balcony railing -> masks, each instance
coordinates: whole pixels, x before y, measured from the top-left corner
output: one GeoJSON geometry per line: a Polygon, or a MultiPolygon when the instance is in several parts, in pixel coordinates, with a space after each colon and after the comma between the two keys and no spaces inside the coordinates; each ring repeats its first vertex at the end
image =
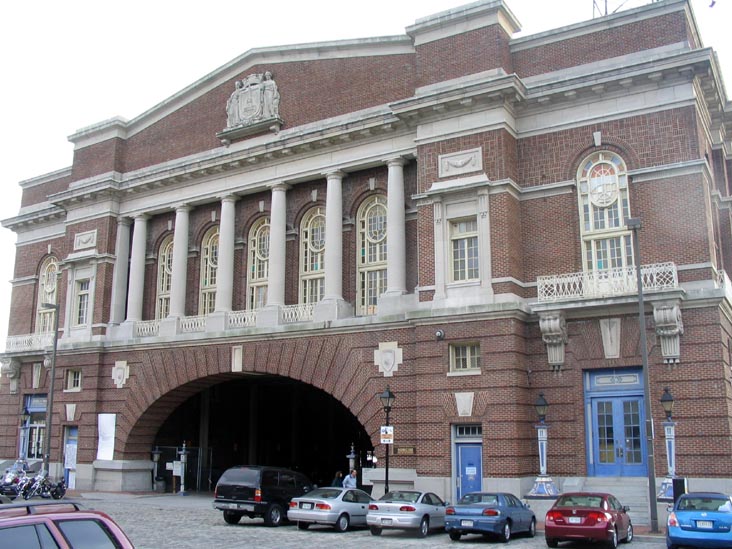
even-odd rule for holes
{"type": "Polygon", "coordinates": [[[50,349],[53,344],[53,333],[41,333],[37,334],[28,334],[12,336],[8,336],[6,340],[6,345],[5,352],[10,353],[15,352],[34,351],[46,349],[50,349]]]}
{"type": "Polygon", "coordinates": [[[256,325],[257,310],[245,310],[243,311],[233,311],[228,313],[227,320],[227,324],[228,328],[238,328],[251,327],[256,325]]]}
{"type": "Polygon", "coordinates": [[[146,321],[136,321],[134,325],[134,337],[153,337],[159,335],[160,324],[160,320],[148,320],[146,321]]]}
{"type": "MultiPolygon", "coordinates": [[[[635,267],[630,266],[608,270],[587,272],[580,272],[538,277],[537,282],[538,302],[549,302],[578,299],[601,298],[637,294],[637,283],[635,267]]],[[[678,278],[675,264],[668,262],[641,266],[641,278],[644,291],[654,291],[678,288],[678,278]]]]}
{"type": "Polygon", "coordinates": [[[204,332],[206,325],[206,315],[199,315],[197,316],[189,316],[180,318],[180,333],[187,333],[204,332]]]}
{"type": "Polygon", "coordinates": [[[314,305],[313,303],[306,303],[302,304],[282,306],[282,319],[283,323],[291,323],[308,321],[312,320],[314,305]]]}

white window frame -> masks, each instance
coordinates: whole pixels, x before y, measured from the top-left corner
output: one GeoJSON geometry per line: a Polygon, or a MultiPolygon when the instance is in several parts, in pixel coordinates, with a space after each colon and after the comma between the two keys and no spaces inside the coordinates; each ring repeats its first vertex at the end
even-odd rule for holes
{"type": "Polygon", "coordinates": [[[173,235],[169,235],[164,239],[159,248],[157,267],[156,305],[155,316],[156,319],[164,319],[169,315],[170,309],[172,275],[173,257],[173,235]]]}
{"type": "Polygon", "coordinates": [[[387,290],[387,199],[382,195],[377,195],[367,198],[359,209],[357,215],[358,236],[357,249],[357,316],[376,315],[378,298],[387,290]]]}
{"type": "Polygon", "coordinates": [[[454,283],[472,282],[480,280],[480,247],[478,231],[478,221],[477,216],[464,217],[466,218],[452,219],[449,222],[449,244],[448,248],[449,258],[449,269],[450,281],[454,283]],[[456,245],[460,247],[465,254],[461,261],[458,261],[455,256],[456,245]],[[461,231],[459,230],[469,224],[469,230],[461,231]],[[462,277],[456,276],[458,272],[463,272],[466,274],[462,277]],[[474,256],[469,255],[471,251],[474,251],[474,256]],[[469,266],[472,263],[476,263],[474,267],[469,266]]]}
{"type": "Polygon", "coordinates": [[[269,217],[263,217],[255,222],[250,230],[249,239],[247,274],[247,310],[255,310],[264,307],[267,303],[269,270],[270,244],[271,230],[269,217]]]}
{"type": "Polygon", "coordinates": [[[481,375],[481,351],[479,342],[461,342],[449,345],[449,370],[448,375],[452,376],[459,375],[481,375]]]}
{"type": "Polygon", "coordinates": [[[214,312],[217,284],[218,255],[219,249],[219,226],[214,226],[207,230],[202,240],[201,251],[199,292],[199,315],[206,315],[214,312]]]}
{"type": "Polygon", "coordinates": [[[316,207],[309,210],[303,217],[301,222],[300,241],[299,297],[298,302],[302,304],[319,302],[324,297],[325,275],[325,212],[323,207],[316,207]]]}
{"type": "Polygon", "coordinates": [[[77,392],[81,391],[82,387],[82,374],[81,369],[75,368],[71,368],[66,371],[64,388],[64,392],[77,392]]]}
{"type": "Polygon", "coordinates": [[[59,271],[58,260],[52,256],[44,260],[39,271],[38,289],[37,296],[37,310],[36,333],[50,333],[54,330],[56,309],[43,307],[43,303],[52,304],[57,304],[59,271]]]}
{"type": "Polygon", "coordinates": [[[73,321],[73,326],[77,327],[90,325],[90,312],[89,310],[91,302],[91,278],[83,278],[75,280],[74,304],[73,321]]]}
{"type": "Polygon", "coordinates": [[[633,265],[632,234],[625,226],[625,219],[631,217],[629,195],[627,168],[622,158],[613,152],[603,150],[592,153],[581,162],[577,172],[578,200],[583,266],[584,272],[600,272],[633,265]]]}

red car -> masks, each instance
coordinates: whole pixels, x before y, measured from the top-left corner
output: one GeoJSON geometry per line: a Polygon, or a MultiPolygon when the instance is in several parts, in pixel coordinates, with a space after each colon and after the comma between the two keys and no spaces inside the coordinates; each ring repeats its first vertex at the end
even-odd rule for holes
{"type": "Polygon", "coordinates": [[[620,539],[628,544],[633,538],[633,527],[628,512],[629,508],[621,504],[615,496],[605,493],[576,492],[561,494],[546,514],[545,523],[545,537],[548,547],[556,547],[560,541],[586,541],[605,542],[609,547],[616,548],[620,539]]]}
{"type": "Polygon", "coordinates": [[[135,549],[133,544],[118,525],[104,512],[85,510],[77,503],[66,501],[44,501],[0,505],[0,547],[27,548],[53,547],[63,549],[107,548],[122,549],[135,549]]]}

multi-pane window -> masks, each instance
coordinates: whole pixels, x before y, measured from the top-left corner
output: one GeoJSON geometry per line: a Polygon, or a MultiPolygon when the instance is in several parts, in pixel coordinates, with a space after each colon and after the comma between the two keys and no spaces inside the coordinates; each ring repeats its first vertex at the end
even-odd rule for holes
{"type": "Polygon", "coordinates": [[[199,315],[206,315],[214,312],[217,283],[218,252],[219,248],[219,229],[217,225],[208,230],[203,237],[201,251],[200,284],[199,311],[199,315]]]}
{"type": "Polygon", "coordinates": [[[461,281],[478,280],[479,275],[478,233],[477,220],[475,217],[464,219],[451,221],[450,226],[450,241],[452,273],[452,281],[456,282],[461,281]]]}
{"type": "Polygon", "coordinates": [[[90,279],[82,279],[76,281],[75,303],[74,318],[73,318],[75,326],[82,326],[88,324],[89,318],[90,284],[90,279]]]}
{"type": "Polygon", "coordinates": [[[358,272],[358,300],[357,315],[375,315],[378,297],[385,292],[387,287],[387,248],[386,229],[387,219],[386,200],[381,196],[376,196],[367,200],[358,211],[358,248],[357,252],[358,272]]]}
{"type": "Polygon", "coordinates": [[[316,207],[307,212],[301,223],[300,248],[300,280],[299,303],[318,303],[324,295],[324,263],[325,241],[325,215],[322,207],[316,207]]]}
{"type": "Polygon", "coordinates": [[[163,319],[168,316],[170,309],[170,304],[173,257],[173,237],[169,236],[163,242],[160,247],[158,258],[158,268],[157,289],[156,308],[155,319],[163,319]]]}
{"type": "Polygon", "coordinates": [[[480,361],[480,345],[476,343],[469,343],[467,344],[458,344],[450,346],[450,370],[453,372],[475,372],[480,371],[481,364],[480,361]]]}
{"type": "Polygon", "coordinates": [[[625,227],[625,219],[630,217],[627,170],[624,161],[617,155],[607,151],[600,151],[589,156],[580,166],[578,177],[582,243],[585,271],[603,271],[633,265],[632,241],[631,234],[625,227]]]}
{"type": "Polygon", "coordinates": [[[65,391],[77,391],[81,390],[81,369],[69,369],[66,373],[66,378],[65,391]]]}
{"type": "Polygon", "coordinates": [[[262,308],[266,305],[267,299],[269,268],[270,228],[270,222],[269,218],[264,218],[257,221],[253,226],[250,232],[249,241],[248,276],[248,289],[247,308],[251,310],[262,308]]]}
{"type": "Polygon", "coordinates": [[[49,257],[42,263],[39,274],[39,281],[37,301],[37,316],[36,331],[39,333],[48,333],[53,331],[56,311],[55,308],[46,308],[43,304],[56,304],[57,298],[58,263],[55,257],[49,257]]]}

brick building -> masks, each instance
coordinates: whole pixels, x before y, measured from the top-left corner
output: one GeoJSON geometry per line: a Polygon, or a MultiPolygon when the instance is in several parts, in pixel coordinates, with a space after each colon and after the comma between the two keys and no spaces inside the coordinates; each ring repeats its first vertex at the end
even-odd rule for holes
{"type": "Polygon", "coordinates": [[[390,483],[432,489],[450,500],[480,486],[528,494],[539,471],[535,402],[542,394],[549,403],[547,471],[561,490],[618,480],[644,488],[654,456],[658,481],[667,473],[661,396],[667,386],[675,401],[677,470],[697,488],[722,486],[732,492],[732,359],[732,201],[731,110],[712,49],[704,48],[688,1],[668,0],[531,36],[512,39],[520,25],[503,0],[486,0],[420,19],[401,36],[253,49],[132,120],[111,119],[75,132],[73,166],[25,181],[20,213],[2,224],[18,234],[10,323],[0,385],[0,458],[42,458],[55,323],[58,327],[50,449],[51,473],[65,473],[78,489],[150,489],[153,448],[162,449],[161,470],[186,442],[188,484],[204,490],[223,468],[242,462],[296,466],[325,483],[353,448],[363,483],[383,490],[385,446],[379,439],[385,416],[377,396],[389,386],[396,398],[390,415],[396,433],[390,455],[390,483]],[[648,368],[643,368],[635,264],[641,264],[648,368]],[[656,427],[655,439],[645,438],[647,408],[656,427]]]}

